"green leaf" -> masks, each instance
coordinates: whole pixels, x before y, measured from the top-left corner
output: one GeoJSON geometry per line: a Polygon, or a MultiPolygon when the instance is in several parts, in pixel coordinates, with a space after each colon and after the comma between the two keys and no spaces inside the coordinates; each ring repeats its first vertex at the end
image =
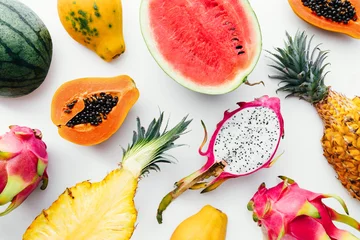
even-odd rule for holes
{"type": "Polygon", "coordinates": [[[167,151],[175,147],[184,146],[179,144],[173,144],[185,131],[192,120],[187,120],[187,116],[182,119],[176,126],[169,130],[167,130],[167,124],[162,134],[160,131],[163,123],[164,115],[162,111],[158,119],[153,119],[146,130],[141,124],[140,118],[137,118],[137,131],[134,131],[132,142],[133,143],[128,145],[127,149],[123,149],[123,155],[122,166],[133,173],[135,176],[139,176],[147,174],[152,170],[156,171],[160,171],[160,167],[156,164],[163,163],[173,163],[173,157],[164,153],[167,151]]]}
{"type": "Polygon", "coordinates": [[[313,104],[320,101],[328,95],[329,88],[324,83],[326,74],[323,69],[330,64],[325,62],[328,56],[329,51],[324,51],[320,49],[321,43],[312,48],[311,45],[314,35],[309,40],[304,30],[303,32],[298,32],[292,37],[286,31],[286,40],[283,48],[276,47],[274,52],[267,51],[270,55],[274,65],[269,65],[269,66],[278,70],[280,74],[276,75],[269,75],[270,78],[280,80],[282,82],[291,82],[291,86],[281,87],[277,91],[291,92],[288,96],[295,96],[305,100],[313,104]],[[295,82],[290,79],[298,79],[298,82],[295,82]],[[303,82],[309,83],[304,86],[303,82]]]}

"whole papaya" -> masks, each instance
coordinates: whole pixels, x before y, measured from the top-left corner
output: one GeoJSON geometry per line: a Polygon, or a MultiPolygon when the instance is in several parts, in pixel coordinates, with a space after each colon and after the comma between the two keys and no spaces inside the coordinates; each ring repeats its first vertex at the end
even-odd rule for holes
{"type": "Polygon", "coordinates": [[[95,52],[103,59],[108,62],[109,62],[121,55],[125,50],[125,42],[123,33],[122,5],[120,0],[58,0],[58,15],[63,26],[70,36],[76,41],[95,52]]]}
{"type": "Polygon", "coordinates": [[[209,205],[206,205],[197,213],[184,220],[175,230],[171,236],[170,240],[225,240],[226,238],[227,225],[228,219],[226,214],[219,210],[209,205]]]}

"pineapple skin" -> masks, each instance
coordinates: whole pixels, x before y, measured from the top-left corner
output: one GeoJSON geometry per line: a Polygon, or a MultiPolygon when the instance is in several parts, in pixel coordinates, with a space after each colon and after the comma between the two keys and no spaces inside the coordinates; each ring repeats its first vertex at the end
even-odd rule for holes
{"type": "Polygon", "coordinates": [[[327,160],[333,167],[337,173],[338,177],[342,184],[355,199],[360,200],[360,98],[358,97],[351,99],[330,89],[329,90],[328,95],[322,100],[314,105],[324,124],[324,133],[321,141],[325,156],[327,160]]]}
{"type": "Polygon", "coordinates": [[[134,204],[134,198],[138,183],[138,178],[133,176],[131,172],[124,169],[117,169],[110,172],[101,182],[92,183],[85,181],[65,190],[53,204],[39,215],[28,228],[23,236],[23,240],[124,240],[129,240],[133,233],[135,224],[137,217],[137,211],[134,204]]]}

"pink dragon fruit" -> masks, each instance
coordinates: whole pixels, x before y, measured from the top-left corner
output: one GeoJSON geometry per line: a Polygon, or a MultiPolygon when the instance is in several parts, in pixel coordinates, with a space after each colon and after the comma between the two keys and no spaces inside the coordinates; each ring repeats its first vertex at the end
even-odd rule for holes
{"type": "Polygon", "coordinates": [[[5,211],[0,214],[1,217],[9,213],[20,205],[33,191],[39,184],[42,181],[41,189],[43,190],[47,187],[48,179],[47,173],[48,157],[46,150],[47,146],[42,140],[42,134],[40,130],[14,125],[9,127],[11,130],[0,137],[0,206],[11,202],[5,211]]]}
{"type": "Polygon", "coordinates": [[[348,216],[349,212],[345,203],[341,198],[335,195],[313,193],[307,190],[301,188],[293,180],[286,177],[280,176],[283,181],[273,188],[267,189],[264,183],[260,185],[258,190],[249,202],[248,207],[249,211],[253,211],[253,218],[262,228],[265,238],[271,240],[326,240],[360,240],[348,231],[338,229],[332,221],[338,221],[349,225],[360,231],[360,223],[348,216]],[[341,214],[325,205],[321,199],[332,197],[339,201],[343,207],[347,215],[341,214]]]}
{"type": "Polygon", "coordinates": [[[223,120],[218,123],[216,129],[211,138],[207,151],[203,153],[202,148],[205,144],[207,140],[207,134],[206,127],[202,121],[205,133],[204,139],[199,149],[200,155],[207,157],[207,162],[201,169],[175,183],[176,188],[165,196],[159,205],[157,213],[157,221],[162,224],[162,214],[170,203],[188,189],[200,189],[204,188],[201,193],[209,192],[217,188],[225,181],[231,178],[236,178],[254,173],[262,168],[268,168],[278,159],[274,157],[280,142],[284,135],[284,122],[280,110],[280,98],[266,96],[266,95],[251,102],[238,102],[239,108],[233,111],[225,111],[223,120]],[[211,177],[215,177],[212,181],[204,182],[202,181],[211,177]]]}

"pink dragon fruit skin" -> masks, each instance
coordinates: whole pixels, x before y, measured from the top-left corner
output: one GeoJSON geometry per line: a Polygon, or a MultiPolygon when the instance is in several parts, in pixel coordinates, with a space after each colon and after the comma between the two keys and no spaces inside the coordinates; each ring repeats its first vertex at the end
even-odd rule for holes
{"type": "Polygon", "coordinates": [[[40,130],[16,125],[9,126],[10,131],[1,136],[0,137],[0,206],[11,202],[11,203],[4,212],[0,213],[0,217],[9,213],[20,205],[36,188],[42,180],[41,190],[44,190],[47,186],[48,180],[48,176],[46,171],[48,163],[47,145],[42,140],[42,134],[40,130]]]}
{"type": "Polygon", "coordinates": [[[281,176],[282,182],[273,188],[267,189],[264,183],[260,185],[259,189],[248,203],[248,210],[253,212],[253,220],[261,226],[266,239],[273,240],[327,240],[359,240],[354,235],[347,231],[339,229],[334,225],[333,220],[347,224],[360,231],[360,223],[348,216],[349,212],[345,203],[341,198],[335,195],[323,194],[314,193],[305,189],[300,188],[292,179],[281,176]],[[332,197],[339,201],[343,207],[347,215],[341,214],[322,203],[322,199],[332,197]]]}
{"type": "Polygon", "coordinates": [[[164,197],[158,207],[157,218],[158,222],[162,223],[162,213],[172,201],[188,189],[203,189],[200,193],[205,193],[214,190],[227,180],[231,178],[236,178],[251,174],[263,168],[269,168],[277,159],[275,155],[281,140],[284,136],[284,122],[280,110],[280,99],[276,97],[270,97],[266,95],[249,102],[241,102],[237,103],[239,107],[233,111],[225,110],[223,119],[217,124],[216,129],[209,142],[207,151],[202,151],[203,146],[207,143],[207,134],[206,127],[202,121],[205,133],[204,139],[199,149],[199,154],[207,157],[207,162],[202,168],[186,177],[175,183],[176,188],[164,197]],[[234,139],[244,139],[244,142],[234,147],[234,139]],[[246,152],[244,149],[250,146],[257,149],[253,149],[246,152]],[[202,181],[211,177],[215,177],[212,181],[206,182],[202,181]],[[260,155],[264,162],[256,162],[260,155]],[[258,135],[254,134],[255,129],[260,129],[258,135]],[[270,133],[266,132],[266,128],[272,129],[270,133]],[[267,136],[270,138],[262,140],[262,136],[267,136]],[[250,138],[257,135],[258,139],[252,139],[250,138]],[[221,149],[232,149],[224,152],[221,149]],[[245,129],[251,130],[245,133],[245,129]],[[250,163],[256,164],[256,167],[250,163]],[[228,130],[232,127],[232,131],[228,130]],[[246,111],[250,112],[247,115],[246,111]]]}

